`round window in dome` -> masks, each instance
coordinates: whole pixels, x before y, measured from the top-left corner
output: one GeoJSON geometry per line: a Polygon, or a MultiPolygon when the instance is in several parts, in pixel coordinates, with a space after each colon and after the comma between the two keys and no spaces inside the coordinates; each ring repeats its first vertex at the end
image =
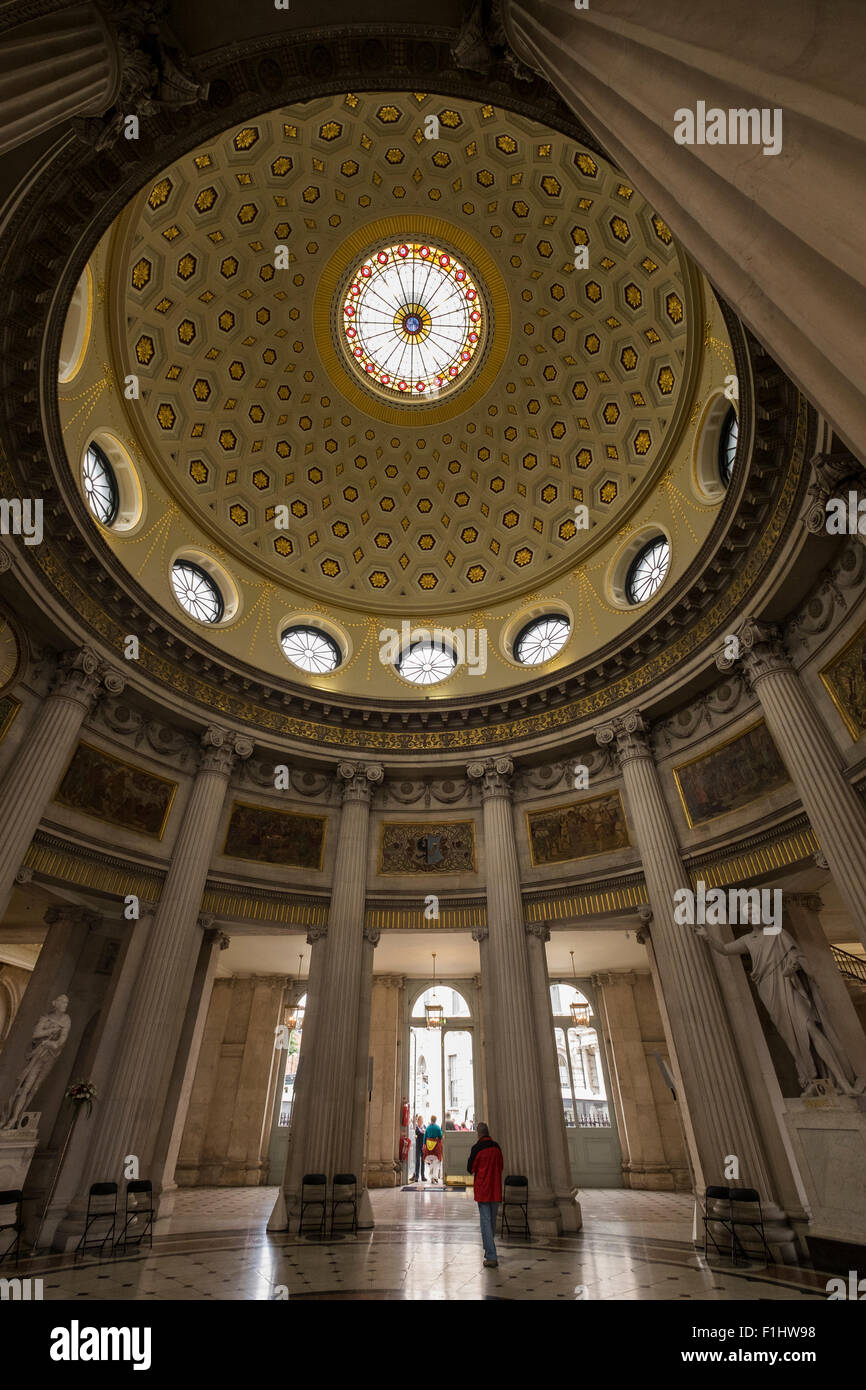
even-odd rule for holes
{"type": "Polygon", "coordinates": [[[550,660],[561,651],[570,636],[571,628],[569,621],[560,615],[549,614],[534,619],[522,628],[515,639],[513,649],[515,660],[526,665],[538,665],[550,660]]]}
{"type": "Polygon", "coordinates": [[[629,567],[625,583],[626,596],[629,603],[635,605],[644,603],[654,596],[664,582],[670,563],[670,545],[664,536],[658,535],[646,543],[636,554],[629,567]]]}
{"type": "Polygon", "coordinates": [[[119,488],[114,470],[105,453],[94,441],[86,449],[82,463],[82,481],[88,506],[97,520],[105,527],[110,527],[117,517],[119,506],[119,488]]]}
{"type": "Polygon", "coordinates": [[[321,630],[310,626],[297,625],[284,629],[281,638],[281,647],[284,654],[291,663],[306,672],[316,674],[326,674],[335,670],[341,662],[341,652],[336,642],[327,634],[321,630]]]}
{"type": "Polygon", "coordinates": [[[220,622],[224,613],[224,600],[217,583],[203,567],[188,559],[177,559],[172,566],[171,577],[174,594],[181,607],[198,622],[212,624],[220,622]]]}
{"type": "Polygon", "coordinates": [[[408,404],[436,400],[464,385],[483,357],[489,316],[479,279],[452,252],[441,246],[412,239],[379,248],[354,265],[345,284],[338,310],[338,336],[354,373],[379,395],[408,404]]]}
{"type": "Polygon", "coordinates": [[[430,685],[440,682],[451,675],[457,664],[456,655],[448,646],[428,640],[421,640],[409,646],[398,661],[396,668],[402,677],[413,684],[430,685]]]}
{"type": "Polygon", "coordinates": [[[720,479],[724,487],[728,486],[731,480],[738,442],[738,418],[732,405],[725,415],[720,432],[718,450],[718,467],[720,479]]]}

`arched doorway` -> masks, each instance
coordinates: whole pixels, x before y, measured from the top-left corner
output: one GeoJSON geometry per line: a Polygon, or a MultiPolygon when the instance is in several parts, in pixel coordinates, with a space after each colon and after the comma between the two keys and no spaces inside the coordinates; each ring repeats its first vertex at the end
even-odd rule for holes
{"type": "Polygon", "coordinates": [[[550,985],[551,1007],[559,1077],[572,1177],[579,1187],[622,1187],[622,1157],[614,1109],[610,1099],[610,1082],[604,1043],[595,1026],[595,1010],[589,994],[564,981],[553,981],[550,985]]]}
{"type": "Polygon", "coordinates": [[[411,1116],[421,1113],[426,1123],[435,1114],[443,1131],[443,1178],[453,1185],[465,1180],[468,1155],[476,1136],[474,1130],[476,1107],[480,1102],[479,1056],[475,988],[470,981],[419,982],[407,994],[407,1073],[404,1094],[408,1095],[411,1116]]]}

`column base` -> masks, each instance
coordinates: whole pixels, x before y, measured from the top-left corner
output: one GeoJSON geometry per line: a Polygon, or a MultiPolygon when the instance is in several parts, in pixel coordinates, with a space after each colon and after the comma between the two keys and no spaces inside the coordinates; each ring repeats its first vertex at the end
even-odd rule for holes
{"type": "MultiPolygon", "coordinates": [[[[556,1236],[580,1229],[580,1208],[569,1195],[548,1195],[529,1199],[528,1216],[530,1231],[533,1236],[556,1236]]],[[[519,1228],[519,1222],[512,1221],[512,1226],[515,1233],[519,1228]]]]}
{"type": "Polygon", "coordinates": [[[383,1161],[369,1164],[367,1168],[366,1184],[368,1188],[393,1188],[400,1184],[400,1165],[390,1162],[383,1161]]]}
{"type": "Polygon", "coordinates": [[[578,1190],[574,1189],[566,1194],[556,1193],[556,1203],[559,1210],[561,1223],[561,1234],[574,1233],[582,1229],[582,1212],[578,1196],[578,1190]]]}

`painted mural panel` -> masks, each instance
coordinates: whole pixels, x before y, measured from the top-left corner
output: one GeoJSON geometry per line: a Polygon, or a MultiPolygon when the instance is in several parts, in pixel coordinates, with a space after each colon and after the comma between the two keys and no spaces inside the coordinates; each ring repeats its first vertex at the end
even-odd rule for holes
{"type": "Polygon", "coordinates": [[[527,813],[532,865],[549,864],[588,857],[627,847],[631,844],[621,797],[617,791],[582,801],[527,813]]]}
{"type": "Polygon", "coordinates": [[[763,721],[759,722],[709,752],[674,769],[674,775],[688,824],[692,827],[743,807],[789,782],[788,772],[763,721]]]}
{"type": "Polygon", "coordinates": [[[249,804],[235,801],[232,807],[223,853],[228,856],[284,865],[290,867],[320,870],[323,862],[326,818],[249,804]]]}
{"type": "Polygon", "coordinates": [[[866,646],[866,626],[865,624],[820,673],[821,679],[843,720],[852,738],[856,740],[866,731],[866,646]]]}
{"type": "Polygon", "coordinates": [[[381,829],[379,864],[379,874],[417,874],[475,872],[475,854],[474,822],[470,820],[452,822],[434,821],[411,823],[404,822],[384,823],[381,829]]]}
{"type": "Polygon", "coordinates": [[[57,803],[105,821],[158,838],[162,838],[177,784],[118,759],[82,741],[78,746],[54,797],[57,803]]]}

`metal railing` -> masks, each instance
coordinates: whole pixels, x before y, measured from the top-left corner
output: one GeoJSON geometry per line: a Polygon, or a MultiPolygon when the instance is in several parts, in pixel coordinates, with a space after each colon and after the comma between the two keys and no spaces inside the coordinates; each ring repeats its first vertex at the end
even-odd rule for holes
{"type": "Polygon", "coordinates": [[[852,954],[832,944],[831,949],[835,961],[842,974],[861,983],[866,984],[866,959],[852,954]]]}

